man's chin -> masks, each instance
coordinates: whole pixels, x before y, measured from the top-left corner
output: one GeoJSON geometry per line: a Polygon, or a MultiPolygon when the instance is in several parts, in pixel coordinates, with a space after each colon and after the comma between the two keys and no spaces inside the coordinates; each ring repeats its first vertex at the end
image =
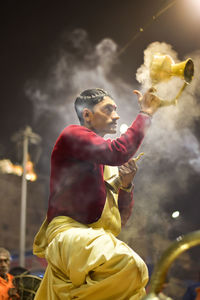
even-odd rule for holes
{"type": "Polygon", "coordinates": [[[108,132],[107,130],[107,134],[116,134],[117,133],[117,129],[113,128],[111,128],[111,130],[110,128],[108,132]]]}
{"type": "Polygon", "coordinates": [[[8,271],[6,269],[5,271],[1,271],[0,274],[1,277],[4,277],[7,272],[8,274],[8,271]]]}
{"type": "Polygon", "coordinates": [[[108,128],[107,130],[103,130],[98,132],[99,131],[95,131],[100,135],[103,136],[109,134],[116,134],[117,133],[117,129],[115,128],[108,128]]]}

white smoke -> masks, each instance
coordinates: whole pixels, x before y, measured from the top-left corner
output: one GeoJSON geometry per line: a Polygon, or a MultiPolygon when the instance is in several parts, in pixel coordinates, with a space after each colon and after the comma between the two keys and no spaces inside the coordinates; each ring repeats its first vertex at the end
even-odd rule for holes
{"type": "MultiPolygon", "coordinates": [[[[167,159],[173,163],[178,162],[178,164],[189,164],[195,168],[195,172],[199,170],[199,142],[194,134],[194,129],[195,121],[199,119],[200,115],[200,105],[198,98],[200,95],[200,87],[199,89],[200,81],[199,75],[200,65],[200,54],[199,52],[188,54],[186,58],[191,57],[194,62],[195,68],[194,78],[189,86],[188,85],[178,101],[178,105],[162,108],[158,111],[153,120],[153,124],[148,135],[146,142],[147,143],[154,161],[161,158],[167,159]],[[198,165],[194,165],[196,161],[198,165]]],[[[178,56],[171,46],[164,43],[155,42],[149,45],[149,46],[144,52],[144,64],[137,70],[137,78],[146,88],[150,81],[148,72],[149,68],[150,60],[154,51],[164,54],[168,54],[173,58],[175,62],[178,62],[178,56]]],[[[169,82],[165,82],[157,86],[157,92],[160,97],[169,100],[175,97],[183,83],[181,79],[175,77],[169,82]]]]}
{"type": "MultiPolygon", "coordinates": [[[[144,141],[140,150],[146,153],[139,163],[140,170],[135,180],[135,197],[136,215],[131,219],[127,236],[136,238],[144,231],[150,230],[156,223],[157,229],[165,227],[166,231],[173,226],[166,218],[161,202],[171,202],[177,190],[187,191],[191,169],[199,176],[200,170],[200,152],[199,141],[195,134],[195,123],[200,117],[200,105],[198,99],[200,95],[200,51],[185,56],[193,59],[195,67],[195,75],[191,84],[185,89],[176,106],[165,107],[160,109],[153,118],[151,127],[144,141]]],[[[120,122],[130,125],[139,111],[138,101],[131,91],[135,88],[122,80],[114,71],[113,67],[117,62],[117,53],[118,47],[114,41],[108,38],[102,40],[96,45],[92,44],[84,30],[80,29],[68,34],[62,34],[62,48],[52,66],[48,76],[43,80],[28,83],[26,92],[33,104],[35,113],[35,121],[42,124],[44,117],[51,116],[46,125],[49,137],[52,129],[58,134],[64,126],[78,122],[73,105],[76,95],[85,89],[96,87],[104,88],[112,95],[118,106],[121,117],[120,122]]],[[[178,55],[171,45],[157,42],[149,45],[144,52],[144,64],[138,69],[136,77],[141,84],[141,90],[143,91],[151,86],[149,75],[149,65],[152,53],[157,52],[170,55],[175,62],[179,62],[178,55]]],[[[172,99],[178,92],[183,83],[180,78],[174,78],[169,82],[158,85],[158,95],[164,99],[172,99]]]]}
{"type": "MultiPolygon", "coordinates": [[[[26,93],[32,101],[34,106],[35,119],[37,122],[39,118],[50,112],[59,116],[63,122],[63,126],[66,125],[66,121],[70,123],[75,121],[75,116],[73,108],[73,103],[75,98],[80,92],[89,87],[102,87],[112,93],[116,94],[113,83],[106,77],[112,67],[116,62],[117,45],[112,40],[107,38],[102,40],[96,45],[91,45],[91,44],[87,37],[87,33],[83,29],[78,29],[68,35],[63,34],[62,38],[63,46],[62,50],[59,52],[57,60],[51,69],[47,78],[42,81],[30,82],[27,84],[26,93]],[[68,49],[70,43],[71,53],[68,49]],[[68,47],[66,50],[65,46],[68,47]]],[[[122,90],[124,84],[122,82],[122,90]]],[[[121,89],[119,85],[117,89],[121,89]]]]}
{"type": "MultiPolygon", "coordinates": [[[[165,214],[162,207],[170,203],[176,209],[181,209],[181,204],[173,203],[179,195],[189,195],[187,197],[191,197],[188,191],[191,185],[193,176],[199,176],[200,170],[200,154],[199,131],[196,130],[196,124],[199,124],[200,110],[200,52],[198,51],[186,55],[182,60],[189,57],[193,60],[195,68],[194,77],[190,85],[187,86],[178,101],[177,106],[171,106],[162,108],[153,116],[152,125],[139,151],[145,151],[145,156],[139,164],[140,170],[135,181],[135,198],[137,202],[136,209],[136,216],[129,223],[129,228],[133,230],[123,233],[122,238],[126,241],[136,236],[142,236],[145,229],[146,235],[149,232],[159,233],[159,230],[163,231],[166,242],[170,229],[175,229],[179,232],[187,232],[195,228],[195,222],[191,211],[190,224],[180,216],[176,221],[170,220],[170,217],[165,214]],[[138,224],[144,225],[138,227],[138,224]]],[[[165,43],[156,42],[149,45],[144,52],[144,63],[137,71],[136,78],[141,84],[141,90],[144,91],[152,86],[149,74],[149,68],[153,53],[169,54],[176,63],[179,63],[178,55],[172,48],[172,46],[165,43]]],[[[182,79],[173,77],[169,82],[163,82],[157,86],[157,95],[163,99],[170,100],[177,95],[183,83],[182,79]]],[[[158,239],[154,242],[151,238],[152,258],[156,261],[158,255],[167,247],[163,241],[163,247],[157,244],[158,239]]],[[[150,254],[148,249],[148,255],[150,254]]]]}

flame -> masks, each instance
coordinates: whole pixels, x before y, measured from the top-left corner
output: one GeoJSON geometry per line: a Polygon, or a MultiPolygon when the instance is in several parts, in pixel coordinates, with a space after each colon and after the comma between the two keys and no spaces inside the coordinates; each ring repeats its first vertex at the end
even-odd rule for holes
{"type": "Polygon", "coordinates": [[[34,168],[33,164],[29,158],[26,165],[26,179],[31,181],[35,181],[37,178],[37,176],[35,172],[34,173],[34,168]]]}
{"type": "MultiPolygon", "coordinates": [[[[22,176],[23,172],[23,167],[20,165],[16,165],[12,163],[9,159],[2,159],[4,160],[0,160],[0,171],[5,174],[14,174],[18,176],[22,176]]],[[[37,175],[34,170],[34,166],[32,161],[31,161],[29,157],[28,156],[28,160],[26,166],[26,179],[30,181],[34,181],[37,179],[37,175]]]]}

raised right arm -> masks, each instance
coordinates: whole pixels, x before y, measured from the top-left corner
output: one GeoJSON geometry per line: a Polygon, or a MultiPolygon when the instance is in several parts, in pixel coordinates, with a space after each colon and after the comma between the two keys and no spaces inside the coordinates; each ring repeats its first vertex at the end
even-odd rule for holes
{"type": "Polygon", "coordinates": [[[54,148],[54,151],[63,151],[59,154],[62,156],[68,156],[73,157],[77,159],[90,161],[94,163],[102,164],[107,165],[115,165],[115,166],[123,164],[129,160],[135,153],[138,149],[143,139],[145,134],[151,123],[151,118],[144,114],[140,113],[132,124],[125,133],[118,138],[114,140],[110,139],[106,140],[92,131],[83,126],[72,125],[64,129],[58,139],[54,148]]]}

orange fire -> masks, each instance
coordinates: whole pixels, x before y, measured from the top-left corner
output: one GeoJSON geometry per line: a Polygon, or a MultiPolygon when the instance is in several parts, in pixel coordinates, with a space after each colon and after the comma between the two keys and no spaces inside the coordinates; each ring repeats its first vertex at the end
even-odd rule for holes
{"type": "MultiPolygon", "coordinates": [[[[3,159],[5,160],[0,160],[0,171],[3,173],[10,174],[14,174],[18,176],[22,176],[23,172],[23,167],[20,165],[15,165],[8,159],[3,159]]],[[[35,173],[33,164],[30,159],[29,157],[26,166],[26,179],[31,181],[35,181],[37,178],[37,174],[35,173]]]]}

